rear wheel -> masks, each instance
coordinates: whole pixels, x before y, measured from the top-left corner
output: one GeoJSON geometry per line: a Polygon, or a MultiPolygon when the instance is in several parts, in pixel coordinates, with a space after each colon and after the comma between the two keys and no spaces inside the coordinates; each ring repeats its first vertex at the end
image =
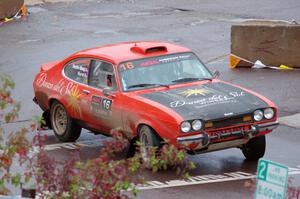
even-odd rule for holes
{"type": "Polygon", "coordinates": [[[81,126],[78,125],[68,114],[64,106],[60,103],[56,101],[52,104],[50,112],[51,125],[57,138],[61,141],[66,142],[71,142],[76,140],[79,138],[81,131],[81,126]]]}
{"type": "Polygon", "coordinates": [[[151,148],[156,147],[159,149],[161,145],[161,140],[154,132],[151,128],[145,125],[143,125],[139,130],[139,134],[140,142],[141,144],[140,149],[142,160],[146,165],[149,164],[149,157],[151,149],[151,148]]]}
{"type": "Polygon", "coordinates": [[[252,139],[247,143],[243,145],[242,150],[242,151],[244,155],[247,160],[257,160],[262,157],[263,157],[265,153],[266,143],[265,135],[257,137],[256,137],[252,139]]]}

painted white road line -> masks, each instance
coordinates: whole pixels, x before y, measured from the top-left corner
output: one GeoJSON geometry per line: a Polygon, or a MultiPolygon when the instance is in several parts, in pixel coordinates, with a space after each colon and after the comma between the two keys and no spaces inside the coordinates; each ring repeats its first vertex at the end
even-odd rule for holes
{"type": "MultiPolygon", "coordinates": [[[[96,139],[94,140],[88,140],[76,142],[62,143],[51,144],[45,145],[45,151],[52,151],[62,149],[67,149],[72,150],[79,149],[82,147],[95,147],[102,146],[102,140],[104,139],[96,139]]],[[[35,146],[30,152],[29,154],[35,154],[39,152],[39,147],[35,146]]]]}
{"type": "MultiPolygon", "coordinates": [[[[236,172],[225,173],[222,175],[213,175],[215,174],[205,175],[194,176],[187,180],[177,180],[179,179],[162,182],[158,181],[148,181],[143,185],[138,185],[136,189],[143,190],[160,189],[164,188],[168,188],[184,186],[196,185],[205,184],[234,181],[243,180],[247,180],[251,179],[256,178],[256,175],[254,174],[238,171],[236,172]]],[[[289,168],[290,172],[289,171],[289,175],[296,175],[300,174],[300,167],[299,169],[293,168],[289,168]]],[[[19,196],[13,196],[14,199],[20,199],[23,197],[19,196]]],[[[0,195],[0,198],[10,198],[12,197],[7,197],[0,195]]]]}
{"type": "MultiPolygon", "coordinates": [[[[168,188],[186,186],[194,185],[207,184],[213,183],[224,182],[243,180],[247,180],[251,179],[256,178],[255,174],[238,171],[236,172],[225,173],[221,175],[204,175],[194,176],[192,177],[188,180],[179,180],[179,179],[167,181],[148,181],[143,185],[138,185],[136,189],[143,190],[160,189],[164,188],[168,188]]],[[[291,170],[288,175],[299,175],[300,173],[300,167],[299,169],[293,168],[288,169],[291,170]]]]}
{"type": "Polygon", "coordinates": [[[236,172],[231,172],[233,173],[229,173],[221,175],[210,175],[194,176],[192,177],[188,180],[174,180],[162,182],[157,181],[155,182],[159,182],[159,185],[151,185],[153,184],[147,182],[143,185],[137,187],[137,189],[142,190],[158,189],[176,187],[205,184],[234,181],[239,180],[244,180],[251,179],[257,177],[253,174],[248,173],[247,172],[245,176],[233,177],[231,176],[234,176],[236,172]]]}
{"type": "Polygon", "coordinates": [[[103,139],[97,139],[95,140],[89,140],[76,142],[64,143],[51,144],[45,145],[45,149],[46,151],[50,151],[64,148],[66,149],[70,149],[72,150],[77,149],[81,147],[94,147],[101,146],[102,144],[103,139]]]}

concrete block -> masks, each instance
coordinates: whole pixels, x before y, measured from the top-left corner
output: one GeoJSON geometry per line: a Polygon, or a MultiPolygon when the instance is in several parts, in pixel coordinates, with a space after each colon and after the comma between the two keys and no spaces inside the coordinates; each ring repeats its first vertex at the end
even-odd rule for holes
{"type": "Polygon", "coordinates": [[[233,56],[230,61],[232,68],[237,67],[248,67],[257,60],[259,60],[264,64],[268,66],[279,66],[282,64],[292,67],[300,67],[300,25],[294,24],[288,22],[278,21],[263,21],[259,20],[257,21],[252,20],[231,26],[231,53],[233,56]],[[234,57],[238,57],[242,59],[238,64],[236,60],[234,60],[234,57]],[[233,66],[232,63],[237,65],[233,66]]]}
{"type": "Polygon", "coordinates": [[[21,8],[24,3],[24,0],[0,0],[0,19],[9,18],[15,15],[21,8]]]}

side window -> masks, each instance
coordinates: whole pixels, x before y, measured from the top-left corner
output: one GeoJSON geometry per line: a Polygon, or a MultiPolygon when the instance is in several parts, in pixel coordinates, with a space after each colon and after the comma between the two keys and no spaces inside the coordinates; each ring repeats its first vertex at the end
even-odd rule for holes
{"type": "Polygon", "coordinates": [[[117,89],[113,65],[109,63],[98,60],[92,60],[91,63],[91,67],[89,79],[89,85],[90,85],[97,88],[103,89],[109,87],[114,91],[118,90],[117,89]]]}
{"type": "Polygon", "coordinates": [[[70,62],[65,66],[64,70],[64,74],[71,79],[75,81],[83,84],[87,84],[88,82],[89,71],[90,61],[89,59],[77,59],[75,60],[70,62]]]}

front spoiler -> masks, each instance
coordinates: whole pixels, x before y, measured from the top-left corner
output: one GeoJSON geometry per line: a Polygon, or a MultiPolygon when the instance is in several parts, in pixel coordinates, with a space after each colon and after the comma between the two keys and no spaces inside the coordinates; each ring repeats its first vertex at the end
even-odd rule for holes
{"type": "Polygon", "coordinates": [[[218,135],[210,136],[206,133],[203,133],[196,135],[182,137],[178,137],[177,139],[177,143],[183,145],[197,144],[197,147],[193,149],[192,153],[202,153],[219,150],[228,148],[237,147],[238,147],[246,143],[258,134],[262,132],[269,131],[274,129],[279,125],[278,121],[274,121],[276,122],[270,122],[268,123],[251,125],[251,129],[246,131],[244,130],[240,130],[222,134],[218,135]],[[229,137],[241,137],[238,139],[215,143],[211,142],[216,139],[227,138],[229,137]]]}

